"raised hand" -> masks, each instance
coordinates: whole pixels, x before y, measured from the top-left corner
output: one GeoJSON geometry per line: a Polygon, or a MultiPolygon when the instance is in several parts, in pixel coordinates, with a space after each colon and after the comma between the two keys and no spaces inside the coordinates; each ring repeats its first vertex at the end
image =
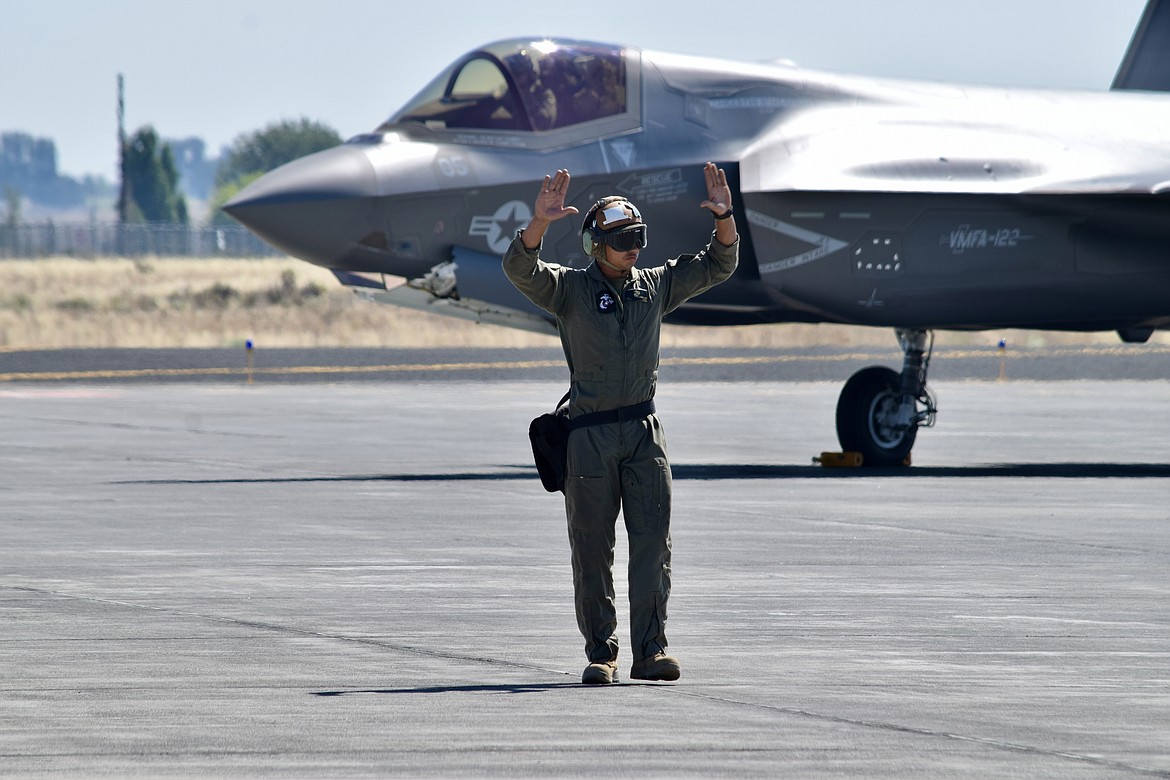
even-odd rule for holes
{"type": "Polygon", "coordinates": [[[554,176],[546,175],[536,199],[534,207],[534,215],[521,234],[521,241],[528,249],[536,249],[540,244],[550,222],[578,213],[578,208],[571,206],[565,207],[564,202],[571,178],[567,169],[558,169],[554,176]]]}
{"type": "Polygon", "coordinates": [[[552,176],[546,175],[535,203],[534,212],[534,219],[544,219],[551,222],[578,213],[578,208],[571,206],[565,208],[564,203],[571,177],[566,169],[560,169],[552,176]]]}
{"type": "Polygon", "coordinates": [[[709,161],[704,167],[707,192],[707,199],[701,203],[702,207],[709,210],[715,218],[715,238],[728,247],[738,239],[738,234],[735,218],[732,214],[732,197],[725,171],[709,161]]]}
{"type": "Polygon", "coordinates": [[[726,213],[732,206],[731,192],[724,170],[719,168],[712,162],[707,162],[704,168],[707,192],[707,200],[703,201],[701,206],[711,211],[717,216],[726,213]]]}

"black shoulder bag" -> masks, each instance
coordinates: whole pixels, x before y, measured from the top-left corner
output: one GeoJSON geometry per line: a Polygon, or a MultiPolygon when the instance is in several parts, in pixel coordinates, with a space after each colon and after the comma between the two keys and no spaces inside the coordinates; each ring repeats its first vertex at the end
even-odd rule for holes
{"type": "Polygon", "coordinates": [[[553,413],[542,414],[531,421],[529,429],[529,434],[535,462],[543,487],[549,492],[563,492],[567,468],[567,443],[569,431],[568,407],[567,402],[571,393],[566,393],[553,413]]]}

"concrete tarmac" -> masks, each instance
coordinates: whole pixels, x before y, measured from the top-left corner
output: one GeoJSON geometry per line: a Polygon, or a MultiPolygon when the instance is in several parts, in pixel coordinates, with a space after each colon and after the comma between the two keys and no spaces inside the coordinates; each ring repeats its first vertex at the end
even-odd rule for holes
{"type": "Polygon", "coordinates": [[[560,397],[563,380],[480,379],[456,381],[276,382],[8,382],[0,388],[0,771],[3,777],[760,776],[1170,778],[1170,383],[1164,380],[938,381],[939,425],[920,433],[911,469],[883,472],[823,470],[810,457],[836,447],[833,418],[838,382],[667,381],[658,396],[675,466],[674,583],[668,633],[684,672],[678,683],[630,683],[622,540],[618,548],[623,684],[601,688],[578,685],[584,658],[574,619],[562,500],[538,485],[525,434],[529,419],[560,397]]]}

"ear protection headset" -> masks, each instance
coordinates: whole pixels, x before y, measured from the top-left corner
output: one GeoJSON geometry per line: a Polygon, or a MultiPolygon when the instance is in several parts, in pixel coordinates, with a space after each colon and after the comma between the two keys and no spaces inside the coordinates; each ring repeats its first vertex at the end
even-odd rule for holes
{"type": "Polygon", "coordinates": [[[646,227],[637,208],[626,199],[620,196],[607,196],[594,204],[588,211],[583,221],[581,236],[582,248],[587,255],[600,259],[605,257],[605,245],[608,244],[622,251],[627,251],[635,246],[643,249],[646,245],[646,227]],[[623,240],[616,241],[617,236],[626,232],[625,228],[639,228],[623,240]]]}

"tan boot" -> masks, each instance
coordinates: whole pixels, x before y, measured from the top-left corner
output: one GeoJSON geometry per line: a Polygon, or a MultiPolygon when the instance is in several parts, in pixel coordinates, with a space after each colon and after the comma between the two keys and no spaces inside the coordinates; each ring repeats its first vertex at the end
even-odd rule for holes
{"type": "Polygon", "coordinates": [[[618,682],[618,671],[616,659],[608,661],[590,663],[585,669],[582,675],[582,684],[610,684],[618,682]]]}
{"type": "Polygon", "coordinates": [[[679,661],[675,658],[661,652],[651,657],[635,661],[631,669],[630,678],[641,680],[674,681],[679,679],[681,672],[679,661]]]}

